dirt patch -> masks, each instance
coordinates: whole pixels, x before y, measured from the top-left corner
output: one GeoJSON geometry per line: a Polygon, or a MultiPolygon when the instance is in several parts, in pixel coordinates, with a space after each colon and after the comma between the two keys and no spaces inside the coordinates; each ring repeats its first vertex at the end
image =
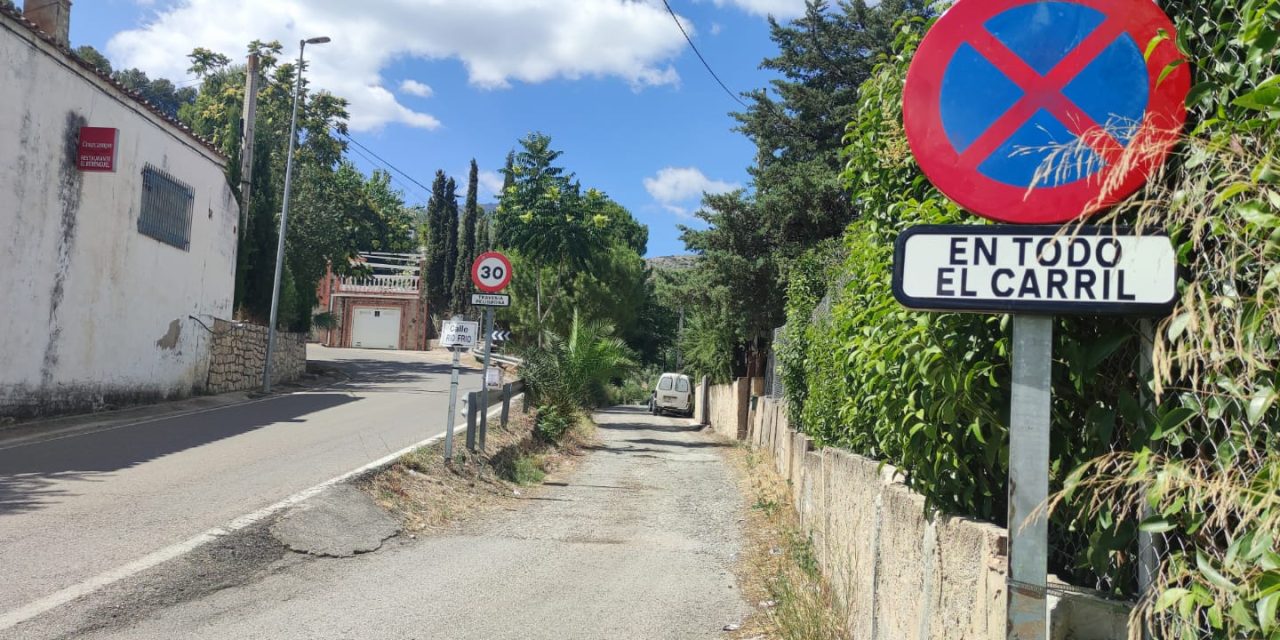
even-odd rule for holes
{"type": "Polygon", "coordinates": [[[735,571],[745,599],[753,605],[753,613],[725,637],[738,640],[852,640],[842,624],[843,618],[835,605],[830,587],[820,574],[807,537],[803,533],[792,501],[789,485],[773,470],[764,453],[743,446],[723,450],[742,490],[746,506],[745,538],[741,557],[735,571]]]}
{"type": "Polygon", "coordinates": [[[543,476],[563,471],[574,464],[594,438],[594,426],[587,420],[572,430],[557,447],[542,443],[534,437],[534,413],[524,413],[521,401],[512,402],[508,426],[504,430],[498,420],[490,420],[486,440],[486,454],[471,455],[464,447],[461,436],[455,443],[454,462],[445,465],[442,441],[407,454],[385,469],[358,481],[356,485],[401,522],[402,530],[408,534],[439,531],[456,522],[499,508],[514,508],[516,502],[536,495],[541,478],[530,473],[535,470],[543,476]],[[537,482],[519,483],[511,478],[537,478],[537,482]]]}

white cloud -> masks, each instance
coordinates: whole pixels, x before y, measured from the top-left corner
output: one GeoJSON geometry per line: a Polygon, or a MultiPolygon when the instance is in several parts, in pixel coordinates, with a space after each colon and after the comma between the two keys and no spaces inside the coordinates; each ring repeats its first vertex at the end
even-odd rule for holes
{"type": "Polygon", "coordinates": [[[504,182],[504,178],[502,174],[496,171],[482,170],[477,173],[480,193],[488,194],[490,198],[495,199],[500,195],[504,182]]]}
{"type": "Polygon", "coordinates": [[[512,82],[537,83],[554,79],[619,78],[637,88],[678,83],[679,77],[670,62],[681,53],[685,42],[661,4],[650,0],[420,0],[367,0],[353,3],[348,0],[178,0],[156,11],[146,25],[116,34],[107,44],[108,55],[118,67],[138,67],[153,77],[186,77],[187,52],[199,45],[240,59],[249,40],[279,40],[286,43],[284,57],[296,56],[299,39],[324,35],[334,38],[331,44],[308,47],[309,77],[315,88],[326,89],[351,100],[351,128],[368,131],[393,122],[429,129],[441,124],[432,116],[404,107],[386,87],[380,72],[393,62],[408,58],[461,61],[473,86],[490,89],[505,88],[512,82]]]}
{"type": "Polygon", "coordinates": [[[674,167],[660,169],[655,176],[643,180],[646,191],[665,209],[685,218],[689,215],[688,205],[697,203],[704,193],[713,194],[725,193],[742,187],[738,184],[708,178],[702,171],[695,167],[678,168],[674,167]]]}
{"type": "Polygon", "coordinates": [[[407,79],[401,82],[400,88],[400,92],[406,94],[424,98],[429,98],[434,94],[434,90],[428,85],[411,79],[407,79]]]}
{"type": "Polygon", "coordinates": [[[805,14],[805,0],[714,0],[715,6],[722,7],[726,5],[733,5],[749,13],[763,17],[771,15],[776,18],[783,19],[795,18],[805,14]]]}
{"type": "Polygon", "coordinates": [[[719,23],[712,23],[710,30],[710,34],[713,36],[717,36],[722,32],[723,28],[719,23]]]}

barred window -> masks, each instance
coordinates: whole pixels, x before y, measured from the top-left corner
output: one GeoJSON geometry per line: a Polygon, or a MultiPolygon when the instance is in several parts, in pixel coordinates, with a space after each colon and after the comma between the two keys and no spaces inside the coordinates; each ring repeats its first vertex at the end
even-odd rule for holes
{"type": "Polygon", "coordinates": [[[189,250],[193,211],[194,192],[191,187],[167,173],[148,164],[142,171],[143,183],[140,213],[138,221],[138,232],[183,250],[189,250]]]}

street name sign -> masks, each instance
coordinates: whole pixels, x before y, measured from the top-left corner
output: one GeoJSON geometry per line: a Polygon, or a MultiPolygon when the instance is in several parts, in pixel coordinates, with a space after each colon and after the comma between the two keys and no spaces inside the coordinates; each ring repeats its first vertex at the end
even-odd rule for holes
{"type": "Polygon", "coordinates": [[[1151,0],[960,0],[944,13],[926,35],[913,58],[904,86],[904,126],[913,154],[925,174],[944,194],[972,213],[1001,222],[1033,224],[1068,222],[1115,204],[1133,193],[1161,166],[1185,123],[1190,71],[1177,50],[1174,25],[1151,0]]]}
{"type": "Polygon", "coordinates": [[[504,289],[510,282],[512,275],[511,263],[505,255],[497,252],[487,252],[478,256],[472,264],[472,280],[477,289],[486,293],[497,293],[504,289]]]}
{"type": "Polygon", "coordinates": [[[445,320],[442,324],[440,345],[449,348],[456,347],[471,348],[477,346],[479,342],[479,323],[474,321],[445,320]]]}
{"type": "Polygon", "coordinates": [[[1110,227],[1004,226],[939,225],[913,227],[900,234],[895,247],[893,293],[905,307],[927,310],[1003,313],[1059,313],[1076,315],[1111,314],[1164,315],[1171,309],[1176,299],[1177,260],[1171,240],[1164,234],[1136,235],[1110,227]]]}
{"type": "Polygon", "coordinates": [[[510,296],[503,294],[479,294],[473,293],[471,296],[471,305],[476,306],[506,307],[510,306],[510,296]]]}

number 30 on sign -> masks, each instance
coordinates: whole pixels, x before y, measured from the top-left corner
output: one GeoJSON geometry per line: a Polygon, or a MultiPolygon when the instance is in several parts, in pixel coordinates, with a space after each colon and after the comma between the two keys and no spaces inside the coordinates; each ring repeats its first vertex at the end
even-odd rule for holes
{"type": "Polygon", "coordinates": [[[488,293],[496,293],[507,287],[512,277],[512,269],[511,264],[507,257],[497,252],[487,252],[477,257],[472,266],[472,280],[478,290],[488,293]]]}

